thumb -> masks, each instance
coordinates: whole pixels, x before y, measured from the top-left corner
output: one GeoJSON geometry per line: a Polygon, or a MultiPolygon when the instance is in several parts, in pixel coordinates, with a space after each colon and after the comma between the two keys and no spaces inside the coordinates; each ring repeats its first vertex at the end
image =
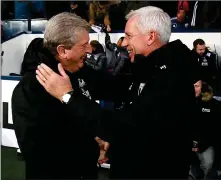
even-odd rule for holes
{"type": "Polygon", "coordinates": [[[60,62],[58,65],[58,70],[60,74],[64,77],[68,76],[67,75],[64,70],[60,62]]]}

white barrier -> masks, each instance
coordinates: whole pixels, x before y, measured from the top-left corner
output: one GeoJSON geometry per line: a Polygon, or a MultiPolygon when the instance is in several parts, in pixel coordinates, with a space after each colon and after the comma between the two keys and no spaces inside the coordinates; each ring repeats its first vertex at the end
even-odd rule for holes
{"type": "MultiPolygon", "coordinates": [[[[24,53],[32,39],[36,38],[37,37],[43,37],[43,34],[23,34],[2,44],[2,49],[4,52],[2,68],[2,75],[8,76],[11,73],[20,73],[20,69],[21,63],[23,59],[24,53]]],[[[221,57],[221,33],[172,33],[170,40],[171,41],[178,39],[179,39],[191,49],[192,49],[193,44],[192,46],[194,40],[198,38],[202,38],[211,49],[214,50],[214,46],[215,44],[217,54],[221,57]]],[[[93,40],[98,40],[101,44],[105,45],[105,34],[90,33],[90,39],[93,40]]],[[[110,33],[111,39],[111,41],[116,43],[117,41],[120,37],[124,36],[124,33],[110,33]]]]}
{"type": "Polygon", "coordinates": [[[2,100],[3,104],[2,113],[3,111],[2,122],[3,126],[2,131],[2,143],[1,145],[9,147],[13,147],[18,148],[17,138],[16,138],[14,130],[9,128],[9,126],[13,124],[11,108],[11,99],[12,93],[16,85],[18,84],[19,80],[1,80],[2,84],[2,100]],[[4,116],[4,113],[6,114],[8,115],[4,116]]]}
{"type": "MultiPolygon", "coordinates": [[[[2,44],[2,49],[4,53],[2,68],[2,74],[7,76],[11,73],[19,73],[22,60],[26,49],[31,40],[37,37],[43,37],[43,34],[23,34],[2,44]]],[[[9,129],[3,126],[8,124],[8,125],[12,124],[11,105],[11,98],[12,92],[14,88],[17,84],[19,80],[1,80],[2,84],[2,102],[8,105],[8,119],[4,119],[2,132],[2,145],[10,147],[18,148],[17,140],[13,129],[9,129]]],[[[217,55],[221,56],[221,33],[172,33],[170,41],[177,39],[179,39],[191,49],[192,49],[192,44],[195,39],[200,38],[204,39],[207,45],[213,49],[215,43],[217,55]]],[[[103,44],[104,44],[105,40],[105,35],[103,34],[99,35],[93,32],[90,36],[90,40],[97,40],[103,44]]],[[[116,43],[119,38],[125,34],[121,33],[114,34],[110,33],[111,38],[112,42],[116,43]]]]}

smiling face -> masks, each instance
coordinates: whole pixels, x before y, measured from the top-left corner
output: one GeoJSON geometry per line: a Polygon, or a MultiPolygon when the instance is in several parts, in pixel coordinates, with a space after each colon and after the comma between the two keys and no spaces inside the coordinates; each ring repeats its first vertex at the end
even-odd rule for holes
{"type": "Polygon", "coordinates": [[[65,70],[69,71],[70,72],[75,72],[79,70],[79,69],[83,67],[85,59],[86,59],[86,53],[91,53],[92,50],[90,45],[89,42],[89,35],[88,31],[84,30],[83,30],[78,33],[78,42],[70,49],[65,49],[64,46],[60,45],[59,45],[57,49],[58,53],[58,58],[60,61],[65,70]]]}
{"type": "Polygon", "coordinates": [[[143,33],[138,29],[136,25],[137,17],[132,17],[134,18],[131,18],[127,21],[125,29],[125,37],[122,43],[122,46],[127,47],[128,52],[132,63],[134,62],[134,59],[136,54],[140,54],[146,56],[150,54],[153,50],[151,46],[156,42],[157,38],[157,34],[155,31],[151,31],[144,33],[143,33]]]}

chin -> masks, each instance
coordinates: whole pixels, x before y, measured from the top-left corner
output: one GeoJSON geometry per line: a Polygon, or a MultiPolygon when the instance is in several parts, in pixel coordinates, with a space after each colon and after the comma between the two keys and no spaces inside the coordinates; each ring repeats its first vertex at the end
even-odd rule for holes
{"type": "Polygon", "coordinates": [[[81,62],[78,66],[79,69],[83,67],[84,65],[83,61],[82,64],[81,62]]]}

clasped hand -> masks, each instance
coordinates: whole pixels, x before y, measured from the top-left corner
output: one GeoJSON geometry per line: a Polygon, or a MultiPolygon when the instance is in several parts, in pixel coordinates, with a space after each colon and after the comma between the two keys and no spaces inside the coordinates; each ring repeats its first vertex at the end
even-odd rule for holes
{"type": "Polygon", "coordinates": [[[109,148],[110,144],[107,142],[103,140],[98,137],[95,138],[95,139],[99,145],[100,149],[100,155],[98,159],[98,163],[101,164],[102,164],[108,161],[108,159],[106,155],[107,152],[109,148]]]}

